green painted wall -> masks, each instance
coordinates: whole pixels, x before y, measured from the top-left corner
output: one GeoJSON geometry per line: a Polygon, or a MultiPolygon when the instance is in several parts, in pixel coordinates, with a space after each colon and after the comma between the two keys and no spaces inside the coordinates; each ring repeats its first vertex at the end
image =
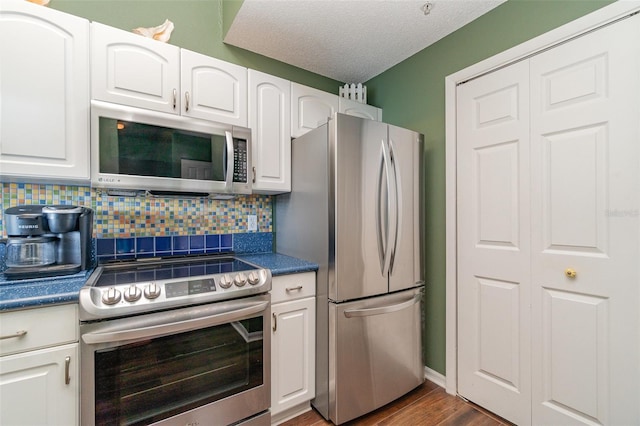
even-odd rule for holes
{"type": "MultiPolygon", "coordinates": [[[[424,358],[426,366],[440,373],[445,374],[445,222],[445,158],[445,77],[478,62],[613,2],[608,0],[510,0],[500,6],[380,75],[367,82],[370,103],[383,108],[383,117],[386,122],[419,131],[425,135],[425,204],[426,209],[425,232],[425,266],[427,287],[425,309],[425,339],[424,358]]],[[[437,13],[437,4],[432,13],[437,13]]]]}
{"type": "Polygon", "coordinates": [[[224,44],[222,40],[232,20],[242,3],[236,0],[64,0],[51,0],[49,7],[128,31],[137,27],[151,27],[159,25],[166,19],[170,19],[176,26],[168,43],[190,50],[214,57],[332,93],[338,94],[340,82],[330,79],[240,48],[224,44]]]}

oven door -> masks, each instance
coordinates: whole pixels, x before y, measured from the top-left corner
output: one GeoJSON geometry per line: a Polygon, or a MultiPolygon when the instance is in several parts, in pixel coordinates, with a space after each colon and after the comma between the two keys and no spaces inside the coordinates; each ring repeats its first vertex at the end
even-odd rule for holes
{"type": "Polygon", "coordinates": [[[80,325],[81,339],[81,416],[82,424],[141,425],[230,424],[262,413],[270,407],[270,333],[269,328],[270,296],[266,294],[247,298],[80,325]]]}

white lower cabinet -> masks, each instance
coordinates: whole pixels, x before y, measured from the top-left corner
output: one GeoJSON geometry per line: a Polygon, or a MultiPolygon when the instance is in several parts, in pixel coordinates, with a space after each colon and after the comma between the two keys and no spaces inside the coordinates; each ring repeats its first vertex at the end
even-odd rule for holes
{"type": "Polygon", "coordinates": [[[308,410],[315,393],[315,271],[306,273],[273,277],[272,300],[271,373],[271,404],[272,424],[278,423],[308,410]]]}
{"type": "Polygon", "coordinates": [[[38,309],[8,312],[0,315],[0,386],[0,425],[30,425],[34,426],[59,425],[71,426],[79,424],[79,353],[77,335],[77,305],[62,305],[38,309]]]}

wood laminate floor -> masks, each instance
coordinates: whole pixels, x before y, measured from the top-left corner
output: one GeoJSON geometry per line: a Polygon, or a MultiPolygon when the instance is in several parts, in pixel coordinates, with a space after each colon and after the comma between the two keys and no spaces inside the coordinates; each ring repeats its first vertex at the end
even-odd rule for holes
{"type": "MultiPolygon", "coordinates": [[[[431,382],[427,381],[425,383],[408,394],[397,400],[373,412],[347,423],[350,426],[381,426],[388,425],[411,426],[418,425],[423,426],[434,426],[471,425],[488,426],[511,425],[511,423],[492,414],[471,403],[466,402],[458,397],[447,394],[444,389],[431,382]]],[[[314,409],[281,424],[281,426],[312,426],[333,425],[325,419],[314,409]]]]}

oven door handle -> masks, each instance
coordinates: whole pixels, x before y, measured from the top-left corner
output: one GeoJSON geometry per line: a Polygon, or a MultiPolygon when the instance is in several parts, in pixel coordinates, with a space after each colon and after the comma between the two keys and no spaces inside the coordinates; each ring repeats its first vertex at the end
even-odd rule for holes
{"type": "Polygon", "coordinates": [[[90,332],[82,335],[82,340],[87,344],[95,344],[117,342],[142,339],[147,339],[223,324],[247,318],[247,316],[263,311],[269,306],[269,301],[265,301],[240,309],[235,309],[230,311],[191,319],[166,323],[144,327],[113,331],[95,332],[90,332]]]}

